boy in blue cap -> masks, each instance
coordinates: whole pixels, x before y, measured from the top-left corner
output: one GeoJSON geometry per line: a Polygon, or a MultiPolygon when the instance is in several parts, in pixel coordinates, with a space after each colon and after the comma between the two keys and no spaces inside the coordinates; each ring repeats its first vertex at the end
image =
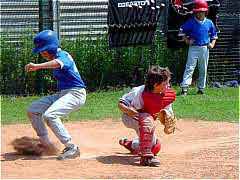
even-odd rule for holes
{"type": "Polygon", "coordinates": [[[72,142],[72,138],[67,130],[64,126],[60,118],[67,115],[73,111],[75,111],[85,104],[86,96],[85,84],[82,79],[79,73],[74,61],[69,53],[59,48],[59,41],[55,32],[50,30],[44,30],[36,35],[34,39],[35,48],[33,49],[33,53],[38,53],[48,61],[40,64],[30,63],[25,66],[25,70],[28,72],[35,71],[43,69],[53,69],[53,76],[57,79],[59,91],[55,94],[44,97],[39,100],[33,102],[30,106],[27,111],[28,116],[31,121],[33,127],[39,137],[41,142],[45,147],[54,151],[55,148],[49,138],[47,129],[45,125],[45,121],[50,128],[56,136],[65,147],[64,151],[56,158],[59,160],[74,158],[78,157],[80,155],[80,151],[77,145],[72,142]]]}
{"type": "Polygon", "coordinates": [[[184,40],[189,46],[187,62],[184,73],[182,83],[179,85],[182,89],[181,95],[187,95],[188,87],[190,84],[191,86],[193,72],[198,62],[199,75],[198,84],[198,90],[197,94],[204,94],[204,89],[206,86],[206,82],[207,70],[209,55],[209,49],[212,49],[215,45],[217,37],[217,33],[216,28],[211,20],[206,18],[206,14],[208,10],[208,3],[204,0],[195,0],[195,6],[193,10],[194,16],[185,22],[180,28],[179,35],[184,37],[184,40]]]}

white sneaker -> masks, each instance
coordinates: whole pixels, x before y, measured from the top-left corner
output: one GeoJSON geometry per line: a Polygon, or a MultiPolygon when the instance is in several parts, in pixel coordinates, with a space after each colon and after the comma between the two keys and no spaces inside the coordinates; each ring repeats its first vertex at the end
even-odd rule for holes
{"type": "Polygon", "coordinates": [[[80,156],[80,151],[78,147],[74,145],[70,146],[65,148],[64,149],[61,154],[57,157],[58,160],[73,159],[80,156]]]}

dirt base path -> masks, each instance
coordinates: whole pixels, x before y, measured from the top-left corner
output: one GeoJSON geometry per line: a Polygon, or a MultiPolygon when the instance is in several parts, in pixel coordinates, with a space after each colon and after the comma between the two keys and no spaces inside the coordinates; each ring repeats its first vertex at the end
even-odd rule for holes
{"type": "MultiPolygon", "coordinates": [[[[238,123],[209,122],[192,120],[178,120],[178,128],[183,131],[178,131],[173,135],[164,135],[162,126],[158,125],[157,129],[157,134],[162,144],[162,148],[159,157],[161,163],[161,167],[142,167],[138,165],[139,161],[139,157],[130,155],[127,150],[123,149],[118,143],[119,138],[124,136],[135,137],[134,131],[126,128],[118,121],[104,120],[106,121],[96,122],[91,121],[87,122],[66,123],[65,125],[73,137],[73,140],[80,146],[81,152],[81,157],[77,159],[62,161],[57,161],[54,156],[45,156],[41,157],[23,156],[16,155],[10,143],[13,139],[25,136],[36,137],[34,132],[30,124],[8,125],[1,127],[1,171],[2,179],[11,178],[19,178],[23,179],[38,178],[42,179],[51,178],[59,179],[62,178],[80,178],[78,179],[102,178],[106,179],[113,178],[136,178],[140,179],[147,178],[190,178],[194,179],[198,178],[239,179],[239,156],[238,123]]],[[[51,138],[58,144],[59,148],[63,148],[52,133],[51,138]]]]}

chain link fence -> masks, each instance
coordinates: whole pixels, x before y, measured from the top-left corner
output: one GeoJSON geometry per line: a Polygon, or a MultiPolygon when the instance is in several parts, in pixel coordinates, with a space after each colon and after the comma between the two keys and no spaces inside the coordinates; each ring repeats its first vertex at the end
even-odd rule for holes
{"type": "Polygon", "coordinates": [[[209,76],[209,82],[224,82],[233,80],[237,80],[239,83],[240,71],[240,26],[239,28],[240,22],[240,1],[232,0],[222,0],[218,16],[218,25],[220,32],[218,35],[218,39],[215,48],[211,50],[210,55],[208,72],[209,76]]]}
{"type": "MultiPolygon", "coordinates": [[[[62,48],[70,52],[74,58],[81,74],[86,82],[89,90],[91,91],[113,87],[131,86],[141,84],[144,79],[144,75],[150,64],[158,64],[162,66],[168,66],[173,74],[172,82],[177,85],[181,80],[187,55],[186,49],[167,49],[166,43],[167,23],[169,0],[158,0],[157,3],[163,3],[166,5],[165,10],[159,21],[154,44],[147,47],[133,47],[127,48],[109,49],[108,45],[107,26],[108,0],[56,0],[52,1],[46,0],[1,0],[0,5],[1,24],[0,29],[1,39],[1,64],[0,68],[1,74],[1,94],[16,95],[24,95],[44,93],[48,93],[55,91],[56,85],[50,71],[46,70],[26,74],[23,67],[30,62],[41,62],[45,60],[31,53],[33,36],[40,30],[49,28],[58,32],[62,48]]],[[[210,52],[209,71],[209,81],[224,81],[238,78],[240,77],[236,74],[239,70],[239,8],[237,8],[238,3],[231,5],[235,0],[222,1],[222,5],[219,17],[219,27],[221,32],[215,49],[210,52]],[[230,6],[237,11],[228,11],[230,6]]]]}

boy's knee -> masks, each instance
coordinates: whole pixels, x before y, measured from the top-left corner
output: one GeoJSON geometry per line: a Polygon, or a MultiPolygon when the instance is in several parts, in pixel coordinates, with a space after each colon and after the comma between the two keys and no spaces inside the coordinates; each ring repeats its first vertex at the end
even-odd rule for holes
{"type": "Polygon", "coordinates": [[[42,118],[46,121],[48,121],[50,116],[48,115],[50,114],[45,112],[42,116],[42,118]]]}
{"type": "Polygon", "coordinates": [[[31,107],[27,109],[27,115],[29,119],[33,119],[34,116],[37,116],[41,113],[34,111],[31,107]]]}
{"type": "Polygon", "coordinates": [[[39,111],[38,111],[35,109],[31,107],[30,106],[27,110],[27,116],[30,118],[36,115],[37,116],[41,115],[42,113],[39,111]]]}
{"type": "Polygon", "coordinates": [[[48,122],[52,120],[57,118],[55,114],[54,116],[54,114],[49,112],[45,112],[42,116],[44,120],[48,122]]]}
{"type": "Polygon", "coordinates": [[[30,119],[34,118],[32,117],[36,115],[38,116],[40,113],[41,112],[38,112],[36,108],[32,105],[30,105],[27,110],[27,115],[29,118],[30,119]]]}
{"type": "Polygon", "coordinates": [[[138,127],[138,122],[126,114],[123,114],[122,117],[122,121],[124,125],[128,128],[133,128],[138,127]]]}

